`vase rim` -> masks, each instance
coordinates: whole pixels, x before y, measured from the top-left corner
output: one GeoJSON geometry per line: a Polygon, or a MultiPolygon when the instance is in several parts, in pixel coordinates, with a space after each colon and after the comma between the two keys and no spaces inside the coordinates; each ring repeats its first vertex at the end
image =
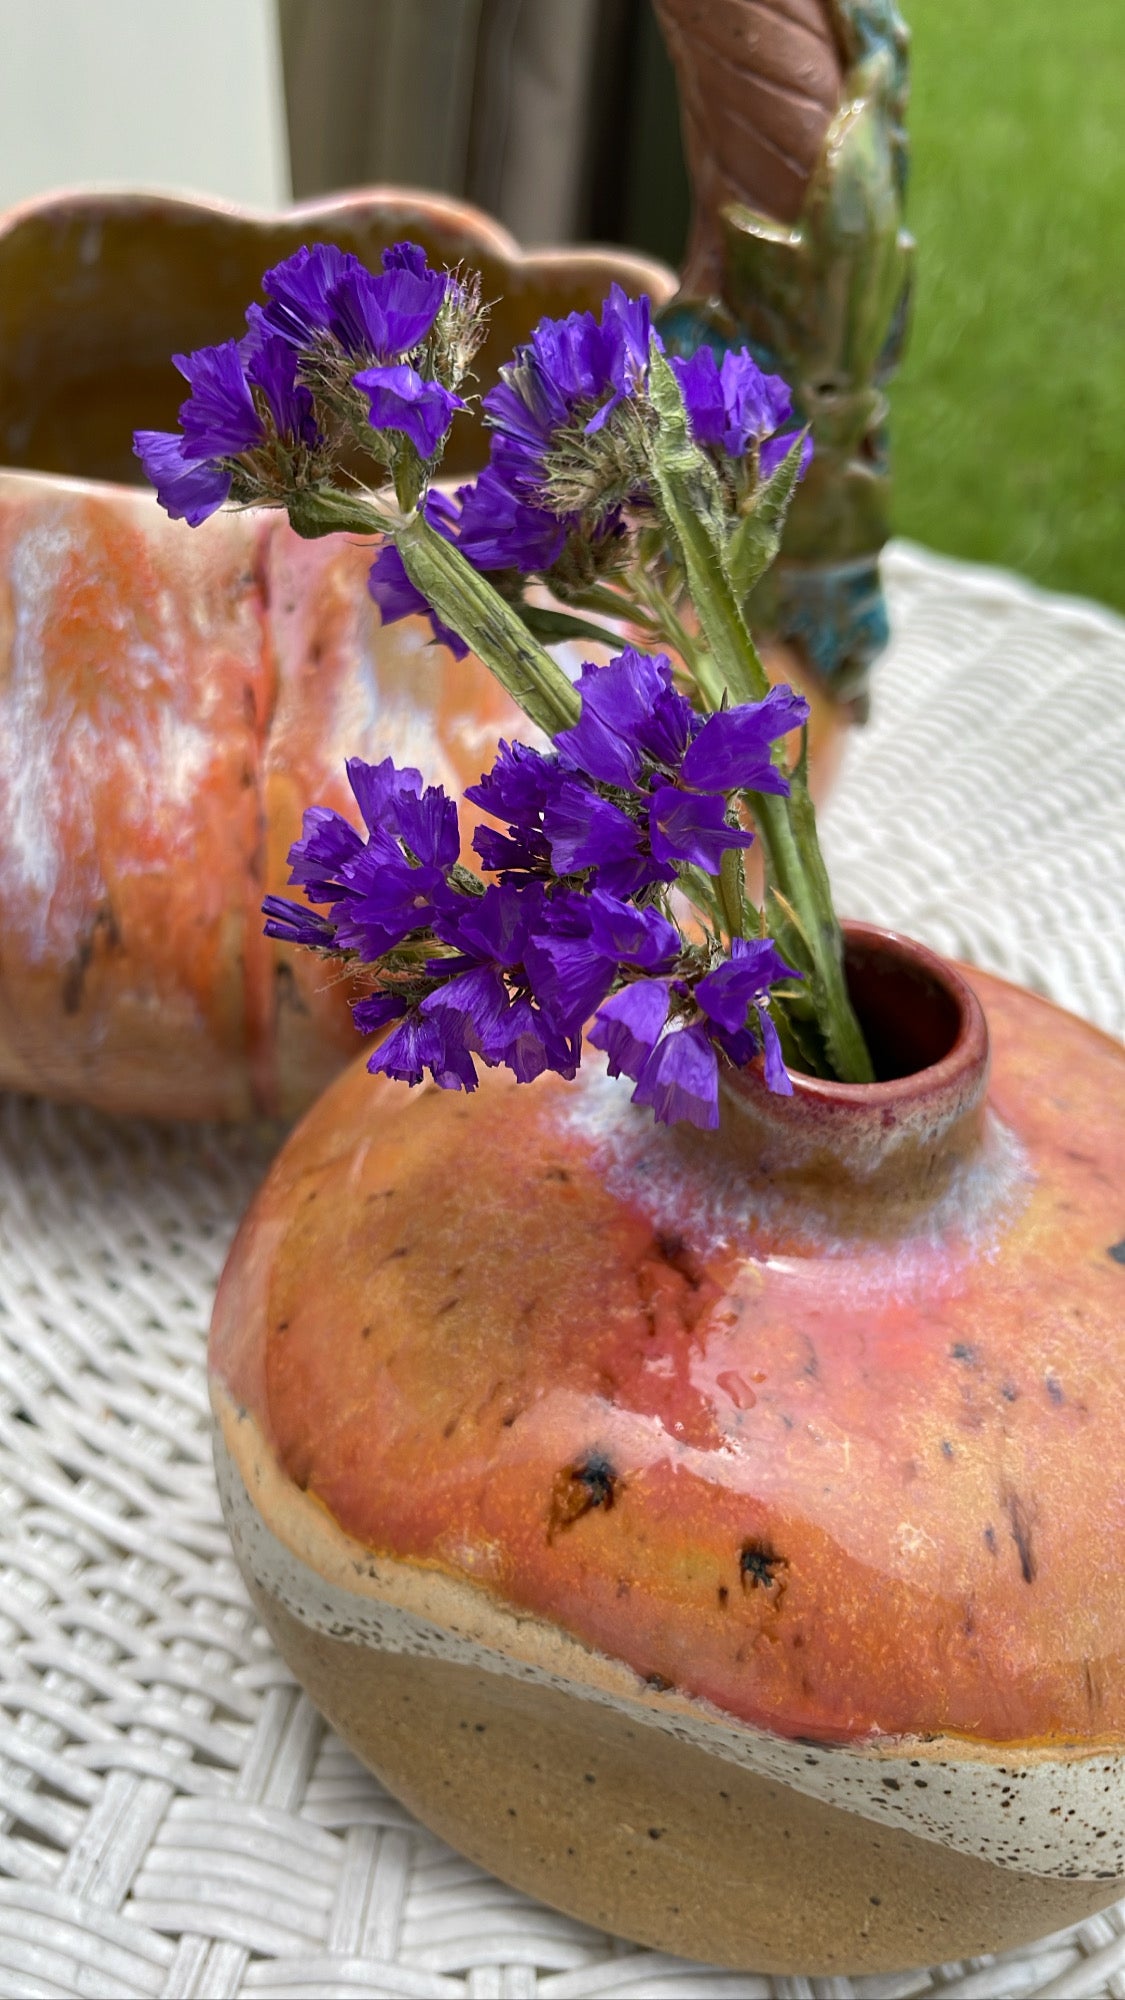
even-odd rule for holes
{"type": "Polygon", "coordinates": [[[961,968],[926,945],[895,930],[865,922],[843,920],[846,958],[861,953],[869,958],[895,961],[942,993],[957,1012],[949,1048],[939,1058],[898,1075],[866,1084],[845,1083],[788,1070],[795,1098],[812,1106],[850,1108],[856,1111],[892,1110],[959,1090],[986,1073],[989,1051],[988,1025],[981,1003],[961,968]]]}

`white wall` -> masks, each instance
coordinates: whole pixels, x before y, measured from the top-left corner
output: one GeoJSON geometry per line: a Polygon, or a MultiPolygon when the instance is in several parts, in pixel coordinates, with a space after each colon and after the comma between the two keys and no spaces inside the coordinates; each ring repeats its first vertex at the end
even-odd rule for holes
{"type": "Polygon", "coordinates": [[[266,207],[289,200],[289,170],[275,0],[0,0],[0,209],[47,189],[92,182],[184,188],[266,207]]]}

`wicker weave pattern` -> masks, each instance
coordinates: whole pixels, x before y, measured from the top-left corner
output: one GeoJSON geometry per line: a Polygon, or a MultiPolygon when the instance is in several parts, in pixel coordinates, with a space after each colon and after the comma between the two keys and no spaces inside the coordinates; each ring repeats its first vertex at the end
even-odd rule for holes
{"type": "MultiPolygon", "coordinates": [[[[256,1626],[226,1546],[210,1468],[202,1355],[211,1299],[228,1240],[278,1135],[159,1129],[11,1098],[0,1106],[0,1991],[12,1996],[413,1996],[470,2000],[789,1996],[1125,1995],[1125,1906],[1027,1952],[888,1979],[774,1980],[686,1966],[590,1932],[490,1880],[418,1828],[326,1731],[256,1626]]],[[[825,831],[846,910],[882,918],[1041,988],[1112,1029],[1121,1027],[1125,937],[1114,903],[1125,875],[1125,823],[1108,806],[1125,754],[1125,626],[1092,608],[1036,597],[1012,580],[898,549],[887,566],[899,637],[879,676],[877,723],[855,743],[825,831]],[[1064,744],[1042,698],[1067,677],[1077,724],[1064,744]],[[1064,823],[1087,843],[1063,884],[1052,828],[1064,823]]]]}

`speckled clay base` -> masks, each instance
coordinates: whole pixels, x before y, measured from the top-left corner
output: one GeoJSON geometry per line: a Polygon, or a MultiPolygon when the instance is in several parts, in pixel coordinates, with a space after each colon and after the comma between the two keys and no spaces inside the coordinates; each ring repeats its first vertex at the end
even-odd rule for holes
{"type": "Polygon", "coordinates": [[[863,1973],[959,1958],[1015,1945],[1088,1916],[1121,1894],[1122,1881],[1055,1879],[978,1858],[934,1838],[929,1790],[956,1789],[965,1812],[956,1829],[962,1846],[1001,1840],[1014,1792],[1017,1815],[1032,1823],[1058,1803],[1080,1826],[1074,1854],[1088,1846],[1093,1816],[1106,1807],[1115,1852],[1125,1837],[1125,1794],[1112,1756],[1021,1759],[1018,1770],[949,1739],[858,1752],[765,1739],[696,1703],[659,1691],[538,1620],[510,1612],[470,1586],[382,1559],[376,1561],[282,1478],[256,1428],[216,1388],[216,1453],[223,1503],[236,1552],[260,1613],[294,1672],[346,1742],[428,1827],[503,1879],[591,1923],[681,1955],[764,1972],[863,1973]],[[851,1811],[752,1767],[791,1765],[800,1782],[864,1807],[851,1811]]]}

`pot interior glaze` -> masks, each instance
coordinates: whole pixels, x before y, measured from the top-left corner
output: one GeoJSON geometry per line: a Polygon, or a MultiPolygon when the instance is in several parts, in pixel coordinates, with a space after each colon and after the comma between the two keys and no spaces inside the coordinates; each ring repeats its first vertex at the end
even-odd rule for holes
{"type": "Polygon", "coordinates": [[[920,1088],[918,1073],[955,1062],[960,1071],[979,1067],[987,1052],[987,1029],[980,1004],[967,980],[952,965],[915,943],[888,950],[887,933],[853,923],[849,928],[846,962],[849,993],[862,1021],[879,1083],[914,1078],[912,1089],[920,1088]]]}
{"type": "MultiPolygon", "coordinates": [[[[214,201],[140,192],[70,191],[25,204],[0,218],[0,464],[97,480],[142,483],[131,441],[136,428],[173,429],[184,389],[169,357],[238,335],[265,270],[311,240],[330,241],[371,263],[394,241],[411,237],[439,264],[468,260],[482,270],[483,296],[493,304],[489,336],[478,364],[482,390],[494,381],[496,368],[543,314],[598,307],[613,280],[665,303],[676,287],[668,268],[627,251],[569,250],[524,254],[505,229],[470,204],[405,189],[378,187],[271,215],[214,201]]],[[[475,470],[488,454],[477,423],[467,419],[455,428],[444,469],[452,476],[475,470]]]]}

